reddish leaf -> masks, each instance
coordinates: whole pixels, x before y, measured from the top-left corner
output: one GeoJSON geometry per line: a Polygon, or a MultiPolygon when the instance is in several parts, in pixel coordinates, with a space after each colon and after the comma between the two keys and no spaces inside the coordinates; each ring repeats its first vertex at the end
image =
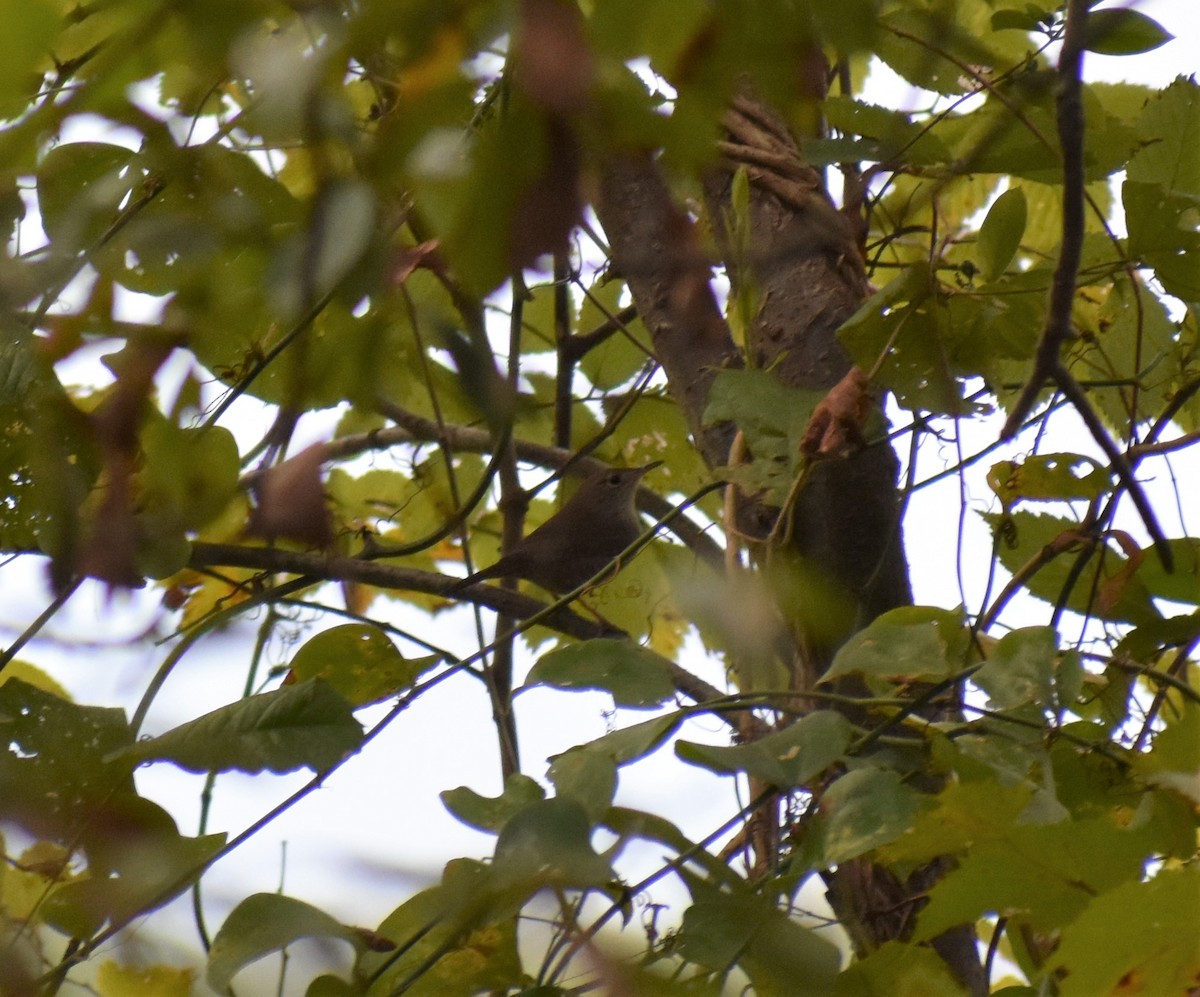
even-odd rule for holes
{"type": "Polygon", "coordinates": [[[284,538],[310,546],[325,547],[333,540],[332,522],[320,473],[325,451],[321,445],[313,445],[292,458],[263,472],[254,483],[253,488],[257,503],[250,516],[248,533],[270,540],[284,538]]]}
{"type": "Polygon", "coordinates": [[[75,572],[102,580],[114,587],[137,587],[142,581],[136,564],[140,532],[136,523],[132,481],[138,449],[138,433],[143,412],[154,387],[153,377],[174,347],[170,342],[130,342],[125,349],[108,359],[117,372],[117,383],[90,418],[104,460],[103,493],[86,538],[74,560],[75,572]]]}
{"type": "Polygon", "coordinates": [[[580,218],[582,210],[579,152],[576,139],[567,126],[561,122],[550,119],[547,123],[546,167],[527,187],[517,203],[512,226],[509,259],[511,268],[520,269],[531,264],[541,255],[565,250],[570,232],[580,218]]]}
{"type": "Polygon", "coordinates": [[[405,248],[398,253],[392,263],[391,278],[396,285],[403,284],[414,271],[423,267],[438,272],[444,267],[437,255],[440,240],[428,240],[415,246],[405,248]]]}
{"type": "Polygon", "coordinates": [[[537,104],[554,114],[567,114],[578,110],[586,104],[593,83],[594,65],[585,37],[583,19],[577,6],[556,0],[522,0],[519,34],[519,55],[516,72],[516,84],[537,104]]]}
{"type": "Polygon", "coordinates": [[[1100,608],[1106,613],[1111,611],[1118,603],[1127,586],[1145,559],[1144,551],[1127,532],[1119,530],[1111,530],[1108,535],[1117,542],[1127,556],[1127,561],[1115,574],[1104,580],[1099,589],[1098,600],[1100,608]]]}
{"type": "Polygon", "coordinates": [[[872,398],[868,390],[866,374],[856,365],[835,385],[815,408],[801,444],[801,453],[810,459],[844,456],[863,445],[862,429],[870,410],[872,398]]]}

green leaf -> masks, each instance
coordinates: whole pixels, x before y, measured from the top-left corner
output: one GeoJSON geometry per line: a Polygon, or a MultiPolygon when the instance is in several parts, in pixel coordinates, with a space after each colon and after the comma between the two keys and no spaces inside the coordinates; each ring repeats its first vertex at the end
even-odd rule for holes
{"type": "Polygon", "coordinates": [[[795,922],[783,912],[758,897],[730,897],[696,902],[685,911],[677,945],[684,958],[721,974],[739,966],[749,976],[754,992],[766,994],[825,994],[830,992],[840,964],[840,956],[836,946],[795,922]]]}
{"type": "Polygon", "coordinates": [[[1157,22],[1138,11],[1128,8],[1107,8],[1088,12],[1083,47],[1100,55],[1118,56],[1140,54],[1154,50],[1174,38],[1157,22]]]}
{"type": "Polygon", "coordinates": [[[249,964],[273,952],[281,951],[302,938],[332,938],[360,945],[360,939],[355,931],[322,911],[296,899],[278,894],[259,893],[250,896],[237,905],[225,920],[213,941],[208,957],[206,981],[217,992],[224,992],[238,971],[249,964]]]}
{"type": "Polygon", "coordinates": [[[611,758],[619,765],[635,761],[654,751],[680,726],[687,716],[685,712],[675,711],[607,734],[582,746],[584,750],[595,751],[611,758]]]}
{"type": "Polygon", "coordinates": [[[37,176],[38,206],[42,214],[42,225],[53,242],[69,252],[91,246],[116,219],[120,205],[140,177],[128,168],[134,152],[119,145],[107,145],[101,142],[72,142],[50,150],[42,160],[37,176]]]}
{"type": "Polygon", "coordinates": [[[993,31],[1016,30],[1030,32],[1041,29],[1045,23],[1045,14],[1031,5],[1024,10],[1008,9],[997,10],[991,17],[991,26],[993,31]]]}
{"type": "Polygon", "coordinates": [[[797,470],[800,457],[800,443],[814,408],[826,393],[786,387],[774,374],[764,370],[726,370],[718,372],[710,389],[707,407],[703,417],[705,426],[731,420],[743,432],[748,450],[754,457],[752,464],[732,470],[741,485],[749,491],[768,491],[767,500],[782,504],[789,492],[797,470]]]}
{"type": "Polygon", "coordinates": [[[682,741],[676,744],[676,753],[683,760],[721,774],[743,773],[782,789],[804,786],[810,780],[840,758],[850,741],[852,731],[849,722],[839,713],[828,709],[811,713],[785,729],[768,735],[749,744],[729,747],[682,741]]]}
{"type": "Polygon", "coordinates": [[[926,862],[938,856],[954,854],[972,845],[1002,834],[1024,813],[1032,795],[1032,788],[1027,784],[1006,785],[988,777],[969,782],[952,783],[937,796],[934,806],[919,813],[911,828],[894,841],[881,846],[879,850],[884,861],[905,864],[926,862]]]}
{"type": "MultiPolygon", "coordinates": [[[[1003,73],[1027,60],[1032,46],[1026,37],[1013,33],[997,33],[992,30],[991,19],[997,4],[975,0],[960,0],[952,6],[939,4],[888,4],[881,7],[882,29],[876,44],[879,56],[899,74],[914,84],[941,94],[956,94],[973,91],[979,86],[970,70],[983,71],[985,79],[992,73],[1003,73]]],[[[1034,6],[1044,13],[1047,6],[1043,0],[1034,6]]]]}
{"type": "Polygon", "coordinates": [[[77,705],[14,677],[0,683],[0,719],[4,732],[4,748],[0,755],[0,819],[15,822],[37,837],[73,843],[90,828],[103,825],[103,816],[110,808],[121,807],[127,797],[135,797],[131,762],[111,757],[134,743],[123,709],[77,705]]]}
{"type": "Polygon", "coordinates": [[[41,915],[45,922],[74,937],[86,936],[108,923],[120,926],[167,903],[193,885],[224,846],[226,834],[213,834],[192,838],[179,835],[171,817],[153,802],[130,796],[122,799],[120,811],[112,805],[107,813],[96,817],[108,821],[101,831],[93,832],[99,845],[88,853],[97,857],[89,863],[89,876],[60,886],[48,898],[41,915]]]}
{"type": "Polygon", "coordinates": [[[332,974],[323,974],[313,979],[305,991],[304,997],[361,997],[361,988],[332,974]]]}
{"type": "Polygon", "coordinates": [[[1200,300],[1200,195],[1177,193],[1157,184],[1147,184],[1129,180],[1121,187],[1129,234],[1129,251],[1154,269],[1167,292],[1192,303],[1200,300]]]}
{"type": "Polygon", "coordinates": [[[931,947],[888,941],[863,959],[856,960],[839,975],[833,990],[833,997],[965,997],[966,990],[951,972],[946,962],[931,947]]]}
{"type": "Polygon", "coordinates": [[[928,607],[913,606],[895,609],[881,615],[866,628],[853,636],[837,653],[822,681],[827,682],[844,675],[863,674],[896,683],[946,678],[964,665],[967,646],[961,613],[928,607]]]}
{"type": "Polygon", "coordinates": [[[512,817],[503,828],[496,845],[493,868],[499,884],[506,889],[519,889],[527,896],[544,887],[571,889],[601,888],[612,884],[616,877],[610,866],[594,849],[591,842],[592,825],[583,806],[573,799],[551,798],[530,804],[512,817]]]}
{"type": "Polygon", "coordinates": [[[1156,734],[1151,751],[1134,757],[1134,768],[1147,782],[1179,793],[1196,804],[1200,804],[1200,708],[1190,702],[1178,708],[1182,711],[1172,718],[1162,731],[1156,734]]]}
{"type": "Polygon", "coordinates": [[[19,4],[5,4],[4,17],[7,57],[0,61],[0,119],[10,121],[20,117],[26,105],[39,90],[41,83],[41,71],[50,68],[50,55],[53,40],[61,27],[61,9],[46,0],[24,0],[19,4]]]}
{"type": "MultiPolygon", "coordinates": [[[[1128,577],[1129,560],[1108,546],[1103,558],[1093,558],[1078,576],[1074,575],[1073,558],[1064,555],[1052,559],[1031,576],[1026,587],[1029,594],[1056,605],[1067,592],[1065,606],[1078,612],[1115,621],[1126,621],[1141,626],[1161,620],[1161,615],[1137,576],[1128,577]],[[1102,603],[1093,596],[1106,584],[1113,585],[1112,578],[1121,583],[1110,599],[1102,603]]],[[[982,514],[999,534],[998,551],[1001,563],[1008,571],[1015,573],[1045,549],[1072,543],[1077,536],[1078,524],[1069,518],[1034,514],[1018,511],[1008,515],[982,514]]]]}
{"type": "Polygon", "coordinates": [[[417,997],[471,997],[481,992],[507,989],[523,974],[516,944],[515,907],[499,899],[492,867],[465,859],[456,859],[447,864],[440,885],[417,893],[385,918],[376,933],[396,945],[392,951],[366,951],[359,957],[358,978],[373,980],[369,993],[374,997],[400,992],[417,997]]]}
{"type": "Polygon", "coordinates": [[[894,392],[903,406],[959,415],[967,410],[957,378],[971,371],[972,364],[957,363],[960,346],[979,347],[968,338],[958,339],[961,319],[954,315],[947,300],[938,294],[938,285],[927,262],[910,265],[862,305],[843,325],[837,335],[855,362],[866,371],[878,368],[877,382],[894,392]]]}
{"type": "Polygon", "coordinates": [[[151,418],[143,429],[141,440],[145,459],[142,470],[144,516],[146,508],[156,518],[171,518],[181,529],[196,530],[215,519],[237,492],[240,469],[237,445],[231,433],[222,427],[182,429],[162,418],[151,418]]]}
{"type": "Polygon", "coordinates": [[[1027,206],[1024,192],[1018,187],[1004,192],[992,205],[980,228],[977,248],[980,258],[980,267],[986,280],[994,280],[1006,270],[1018,251],[1027,223],[1027,206]]]}
{"type": "Polygon", "coordinates": [[[141,761],[167,760],[193,772],[237,770],[253,774],[265,770],[280,773],[306,767],[323,774],[362,746],[362,728],[354,718],[349,703],[321,680],[311,680],[252,696],[202,716],[157,737],[139,742],[123,754],[141,761]]]}
{"type": "Polygon", "coordinates": [[[931,889],[929,905],[921,912],[915,939],[929,940],[956,924],[970,923],[987,913],[1023,914],[1037,931],[1065,926],[1079,916],[1095,896],[1119,884],[1137,879],[1155,849],[1145,835],[1136,829],[1125,830],[1107,816],[1042,825],[1019,824],[995,827],[987,840],[975,840],[954,869],[931,889]],[[996,875],[997,868],[1005,870],[1002,878],[996,875]]]}
{"type": "MultiPolygon", "coordinates": [[[[901,158],[907,163],[925,165],[948,161],[952,156],[936,133],[927,127],[927,123],[914,121],[910,113],[874,105],[845,96],[827,98],[823,106],[829,126],[848,135],[859,135],[872,140],[871,145],[873,153],[869,158],[879,161],[901,158]]],[[[804,143],[805,158],[809,160],[809,141],[804,143]]]]}
{"type": "Polygon", "coordinates": [[[1030,455],[1023,462],[1002,461],[992,465],[988,475],[988,483],[1007,510],[1021,500],[1064,501],[1075,499],[1093,500],[1111,489],[1112,483],[1111,474],[1094,460],[1084,455],[1068,453],[1030,455]]]}
{"type": "Polygon", "coordinates": [[[1054,627],[1025,627],[1003,636],[984,664],[971,680],[987,693],[992,703],[1000,709],[1010,709],[1031,704],[1044,709],[1051,704],[1052,682],[1058,651],[1058,636],[1054,627]]]}
{"type": "MultiPolygon", "coordinates": [[[[584,354],[579,364],[580,369],[597,389],[607,391],[624,384],[644,366],[651,351],[648,332],[640,318],[635,317],[584,354]]],[[[610,316],[616,316],[621,309],[621,299],[627,292],[625,282],[611,277],[606,277],[594,282],[581,303],[578,324],[579,333],[585,336],[610,323],[610,316]]]]}
{"type": "Polygon", "coordinates": [[[297,683],[320,678],[355,708],[390,698],[413,686],[421,674],[442,661],[438,654],[410,660],[404,658],[384,632],[374,625],[353,623],[336,626],[314,636],[298,650],[291,663],[291,676],[297,683]]]}
{"type": "Polygon", "coordinates": [[[543,656],[531,669],[524,688],[540,684],[568,690],[598,689],[610,692],[617,706],[635,708],[653,708],[673,699],[675,691],[670,663],[659,655],[627,640],[595,639],[561,648],[543,656]]]}
{"type": "MultiPolygon", "coordinates": [[[[1170,540],[1169,544],[1174,560],[1174,571],[1169,574],[1164,571],[1160,561],[1155,557],[1146,558],[1138,568],[1137,577],[1152,596],[1188,605],[1200,605],[1200,539],[1184,537],[1170,540]]],[[[1182,643],[1187,643],[1187,636],[1183,636],[1182,643]]]]}
{"type": "Polygon", "coordinates": [[[1091,997],[1098,994],[1184,994],[1200,976],[1200,949],[1197,945],[1197,927],[1200,923],[1200,870],[1192,867],[1162,871],[1147,882],[1127,882],[1093,900],[1086,910],[1062,931],[1061,941],[1046,970],[1066,970],[1058,988],[1061,997],[1091,997]]]}
{"type": "Polygon", "coordinates": [[[555,787],[557,796],[575,799],[585,808],[590,819],[595,820],[602,818],[612,804],[617,786],[617,766],[611,756],[581,746],[552,757],[548,777],[555,787]]]}
{"type": "Polygon", "coordinates": [[[465,786],[441,792],[440,798],[448,810],[462,823],[483,831],[498,832],[512,816],[529,805],[545,798],[545,791],[534,779],[516,772],[507,779],[503,793],[497,797],[485,797],[465,786]]]}
{"type": "Polygon", "coordinates": [[[821,797],[818,824],[820,867],[827,868],[849,860],[896,839],[909,830],[920,807],[922,796],[907,786],[898,772],[875,768],[863,768],[848,772],[831,785],[821,797]]]}
{"type": "Polygon", "coordinates": [[[1157,184],[1174,193],[1200,197],[1200,163],[1195,153],[1200,137],[1200,85],[1193,79],[1179,78],[1163,90],[1156,92],[1146,103],[1136,123],[1141,145],[1128,164],[1127,180],[1142,184],[1157,184]]]}
{"type": "Polygon", "coordinates": [[[687,855],[689,862],[702,869],[708,883],[734,888],[742,882],[737,875],[723,860],[704,849],[685,835],[671,822],[657,815],[613,805],[604,816],[602,824],[623,840],[636,839],[653,844],[656,849],[665,848],[678,855],[687,855]]]}

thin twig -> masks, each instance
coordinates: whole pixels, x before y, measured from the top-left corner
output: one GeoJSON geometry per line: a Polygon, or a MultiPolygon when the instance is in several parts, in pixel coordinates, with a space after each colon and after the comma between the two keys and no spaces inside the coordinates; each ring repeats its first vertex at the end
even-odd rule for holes
{"type": "Polygon", "coordinates": [[[1084,232],[1083,196],[1084,192],[1083,138],[1084,128],[1080,78],[1087,11],[1085,0],[1068,0],[1066,18],[1058,70],[1057,120],[1063,168],[1062,236],[1058,261],[1054,275],[1045,326],[1036,352],[1033,372],[1012,409],[1002,431],[1002,438],[1011,440],[1031,410],[1038,395],[1047,381],[1057,381],[1062,346],[1072,335],[1071,315],[1084,232]]]}

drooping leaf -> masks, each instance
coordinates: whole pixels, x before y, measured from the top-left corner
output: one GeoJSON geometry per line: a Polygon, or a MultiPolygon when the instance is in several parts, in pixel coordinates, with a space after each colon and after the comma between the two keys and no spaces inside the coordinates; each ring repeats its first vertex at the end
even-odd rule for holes
{"type": "Polygon", "coordinates": [[[722,774],[744,773],[781,789],[803,786],[811,778],[824,770],[841,756],[850,741],[851,726],[844,716],[832,710],[820,710],[809,714],[790,726],[745,745],[729,747],[682,741],[676,745],[676,752],[683,760],[722,774]]]}
{"type": "Polygon", "coordinates": [[[544,684],[563,689],[601,689],[610,693],[618,706],[637,708],[653,708],[672,699],[676,694],[668,661],[657,654],[628,641],[607,639],[596,639],[567,646],[543,656],[530,671],[526,686],[544,684]]]}
{"type": "Polygon", "coordinates": [[[556,756],[551,761],[548,776],[555,787],[558,796],[574,799],[582,805],[591,819],[598,820],[606,813],[614,798],[617,786],[617,764],[610,755],[582,747],[572,749],[556,756]]]}
{"type": "Polygon", "coordinates": [[[529,805],[545,798],[545,791],[535,780],[516,772],[506,781],[504,792],[498,797],[484,797],[465,786],[442,792],[440,798],[448,810],[458,819],[469,826],[485,831],[498,832],[512,816],[529,805]]]}
{"type": "Polygon", "coordinates": [[[615,874],[609,865],[595,850],[591,842],[592,825],[583,806],[572,798],[552,798],[531,803],[517,813],[506,823],[497,841],[493,866],[498,881],[506,889],[517,889],[529,895],[546,886],[580,889],[605,887],[614,881],[615,874]]]}
{"type": "Polygon", "coordinates": [[[1107,619],[1127,621],[1143,626],[1162,617],[1136,575],[1122,585],[1114,601],[1101,606],[1091,594],[1107,581],[1128,568],[1128,560],[1109,546],[1103,558],[1091,558],[1077,578],[1072,569],[1073,562],[1082,542],[1077,523],[1065,517],[1031,514],[1019,510],[1007,516],[986,513],[984,517],[1001,534],[998,550],[1001,565],[1014,574],[1036,558],[1045,557],[1045,551],[1059,551],[1058,556],[1049,559],[1027,582],[1027,590],[1036,597],[1055,604],[1065,596],[1065,606],[1076,611],[1099,615],[1107,619]]]}
{"type": "Polygon", "coordinates": [[[361,974],[373,980],[371,995],[392,993],[399,988],[422,997],[471,997],[478,992],[507,987],[522,974],[517,947],[516,922],[507,903],[500,896],[491,865],[457,858],[447,864],[440,883],[413,896],[384,919],[374,934],[393,943],[393,949],[365,951],[358,962],[361,974]]]}
{"type": "Polygon", "coordinates": [[[839,952],[833,944],[788,917],[781,911],[758,898],[727,896],[695,903],[685,911],[679,942],[680,952],[690,961],[722,973],[738,966],[748,975],[757,993],[829,993],[840,964],[839,952]]]}
{"type": "Polygon", "coordinates": [[[619,765],[635,761],[649,754],[661,746],[665,741],[686,719],[686,712],[673,712],[614,731],[583,746],[586,750],[602,753],[611,758],[619,765]]]}
{"type": "Polygon", "coordinates": [[[1025,231],[1027,216],[1027,207],[1024,192],[1018,187],[1007,191],[999,197],[989,210],[981,226],[977,246],[985,279],[994,280],[1004,272],[1015,256],[1025,231]]]}
{"type": "Polygon", "coordinates": [[[258,893],[246,898],[231,911],[214,938],[208,956],[206,982],[217,992],[225,991],[239,970],[264,956],[284,949],[302,938],[331,938],[357,945],[362,943],[354,929],[343,924],[324,912],[302,901],[279,894],[258,893]]]}
{"type": "Polygon", "coordinates": [[[115,221],[119,206],[141,176],[128,169],[134,154],[127,147],[96,142],[77,142],[61,145],[47,153],[40,164],[38,176],[38,199],[43,225],[53,241],[68,252],[88,247],[115,221]]]}
{"type": "Polygon", "coordinates": [[[150,801],[128,796],[97,818],[110,821],[91,833],[95,843],[89,851],[89,874],[59,887],[48,896],[39,916],[47,923],[70,935],[82,938],[107,924],[122,925],[167,903],[193,885],[227,841],[225,833],[190,837],[180,835],[168,814],[150,801]]]}
{"type": "Polygon", "coordinates": [[[125,752],[125,756],[141,761],[167,760],[191,771],[288,772],[305,766],[319,773],[327,771],[362,745],[362,728],[354,718],[349,703],[324,682],[315,679],[246,698],[192,720],[160,736],[145,740],[125,752]]]}

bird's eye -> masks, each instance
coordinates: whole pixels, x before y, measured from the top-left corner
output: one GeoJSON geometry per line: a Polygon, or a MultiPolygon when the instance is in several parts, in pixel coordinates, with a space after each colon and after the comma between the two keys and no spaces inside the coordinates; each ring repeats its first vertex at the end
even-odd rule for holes
{"type": "Polygon", "coordinates": [[[609,475],[608,479],[608,483],[613,486],[616,486],[620,484],[622,480],[622,476],[618,473],[614,473],[609,475]]]}

